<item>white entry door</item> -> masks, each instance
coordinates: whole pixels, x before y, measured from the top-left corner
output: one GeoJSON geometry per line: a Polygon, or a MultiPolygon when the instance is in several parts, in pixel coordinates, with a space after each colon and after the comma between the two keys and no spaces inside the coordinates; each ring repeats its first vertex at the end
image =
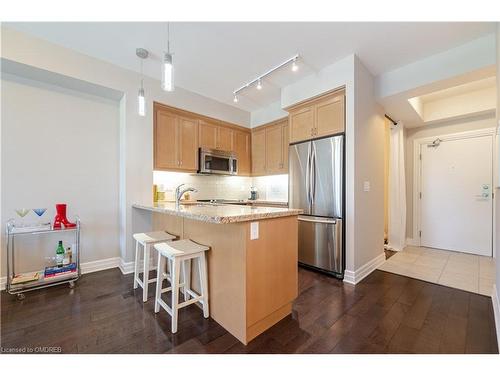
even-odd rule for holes
{"type": "Polygon", "coordinates": [[[421,157],[420,200],[420,238],[421,246],[464,252],[492,257],[492,222],[493,218],[492,187],[493,137],[489,135],[469,138],[455,138],[445,139],[432,147],[426,144],[420,145],[421,157]]]}

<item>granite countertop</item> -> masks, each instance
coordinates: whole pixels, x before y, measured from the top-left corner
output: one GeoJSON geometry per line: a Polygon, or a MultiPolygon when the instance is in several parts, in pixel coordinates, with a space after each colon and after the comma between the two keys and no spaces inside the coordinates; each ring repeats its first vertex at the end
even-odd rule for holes
{"type": "Polygon", "coordinates": [[[156,203],[152,205],[147,205],[133,204],[132,207],[149,211],[184,217],[190,219],[213,223],[223,224],[250,221],[290,216],[295,216],[301,214],[303,210],[277,207],[267,207],[239,205],[221,204],[182,204],[177,209],[175,203],[165,203],[156,203]]]}

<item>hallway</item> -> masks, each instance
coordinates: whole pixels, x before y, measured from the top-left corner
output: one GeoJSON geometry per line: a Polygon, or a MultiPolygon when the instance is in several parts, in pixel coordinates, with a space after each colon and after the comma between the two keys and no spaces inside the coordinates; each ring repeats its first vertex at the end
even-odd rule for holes
{"type": "Polygon", "coordinates": [[[407,246],[404,251],[396,253],[377,269],[426,281],[491,297],[495,274],[495,258],[422,247],[407,246]]]}

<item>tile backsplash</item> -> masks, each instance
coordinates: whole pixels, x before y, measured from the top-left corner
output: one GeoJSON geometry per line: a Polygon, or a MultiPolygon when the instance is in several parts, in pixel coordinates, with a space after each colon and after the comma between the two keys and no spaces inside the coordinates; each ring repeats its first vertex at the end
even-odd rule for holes
{"type": "Polygon", "coordinates": [[[180,184],[184,183],[197,189],[198,193],[191,193],[191,199],[247,199],[250,195],[250,189],[252,185],[252,177],[234,176],[198,175],[186,173],[173,172],[153,171],[153,183],[157,185],[159,191],[165,191],[165,198],[173,201],[175,188],[180,184]]]}
{"type": "Polygon", "coordinates": [[[288,202],[288,177],[287,173],[282,175],[263,176],[257,177],[253,177],[252,185],[257,189],[258,193],[258,198],[263,200],[284,202],[288,202]]]}
{"type": "Polygon", "coordinates": [[[165,191],[165,199],[173,201],[175,188],[180,184],[184,183],[197,189],[198,193],[191,193],[190,199],[248,199],[250,195],[250,190],[252,186],[256,187],[259,195],[259,199],[266,200],[287,202],[288,198],[288,175],[265,176],[257,177],[231,176],[200,175],[185,173],[175,172],[153,171],[153,183],[158,186],[159,191],[165,191]]]}

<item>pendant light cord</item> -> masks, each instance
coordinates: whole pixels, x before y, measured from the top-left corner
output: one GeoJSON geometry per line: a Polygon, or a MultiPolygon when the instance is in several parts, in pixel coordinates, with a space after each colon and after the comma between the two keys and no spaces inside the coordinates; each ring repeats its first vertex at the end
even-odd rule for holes
{"type": "Polygon", "coordinates": [[[170,53],[170,22],[167,22],[167,53],[171,54],[170,53]]]}
{"type": "Polygon", "coordinates": [[[141,79],[141,88],[143,91],[143,83],[144,79],[143,72],[143,59],[141,59],[140,62],[141,79]]]}

